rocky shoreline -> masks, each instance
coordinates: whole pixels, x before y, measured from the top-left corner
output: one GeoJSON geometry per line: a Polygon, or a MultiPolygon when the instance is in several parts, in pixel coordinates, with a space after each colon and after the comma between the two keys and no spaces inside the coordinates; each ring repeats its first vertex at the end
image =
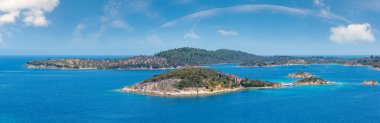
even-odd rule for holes
{"type": "Polygon", "coordinates": [[[278,83],[264,81],[258,80],[251,80],[246,78],[242,78],[234,75],[222,73],[208,68],[190,67],[192,68],[185,68],[177,69],[173,71],[165,73],[154,75],[153,77],[129,86],[118,90],[124,92],[131,92],[145,94],[167,96],[185,96],[204,95],[208,95],[236,91],[251,88],[277,88],[282,86],[282,84],[278,83]]]}
{"type": "Polygon", "coordinates": [[[314,74],[313,76],[313,74],[301,71],[301,72],[294,73],[290,74],[288,74],[288,77],[293,78],[311,78],[315,76],[314,74]]]}
{"type": "Polygon", "coordinates": [[[377,85],[379,83],[377,81],[373,80],[365,80],[367,81],[363,81],[362,84],[365,85],[377,85]]]}
{"type": "Polygon", "coordinates": [[[95,67],[89,68],[90,67],[83,68],[79,68],[63,67],[48,66],[44,65],[35,65],[28,64],[24,65],[26,68],[31,69],[43,69],[60,70],[164,70],[177,69],[173,67],[161,68],[155,68],[145,67],[135,68],[137,67],[131,68],[116,68],[112,69],[98,68],[93,68],[95,67]]]}
{"type": "MultiPolygon", "coordinates": [[[[225,93],[245,90],[254,89],[271,89],[280,88],[288,86],[312,86],[329,85],[333,85],[337,83],[335,82],[328,81],[321,78],[318,78],[314,75],[310,73],[313,77],[307,76],[303,78],[291,83],[285,83],[269,82],[258,80],[250,80],[245,78],[241,78],[234,75],[228,74],[218,73],[218,76],[223,76],[230,77],[232,83],[238,86],[232,86],[226,87],[222,85],[210,86],[208,85],[200,87],[192,87],[178,88],[174,86],[184,80],[180,79],[164,79],[153,82],[150,81],[157,79],[157,78],[151,78],[141,82],[117,90],[123,92],[129,92],[134,93],[151,95],[160,96],[204,96],[225,93]]],[[[376,85],[379,83],[374,80],[367,80],[362,82],[363,85],[376,85]]],[[[198,69],[206,69],[204,68],[195,68],[198,69]]],[[[188,68],[182,68],[185,69],[190,69],[188,68]]],[[[297,73],[302,73],[301,71],[297,73]]],[[[157,77],[160,75],[155,75],[157,77]]],[[[168,75],[172,76],[171,74],[168,75]]]]}
{"type": "MultiPolygon", "coordinates": [[[[183,68],[175,71],[162,74],[156,75],[154,77],[138,83],[119,89],[119,91],[124,92],[129,92],[143,94],[163,96],[198,96],[218,94],[249,89],[267,89],[280,88],[286,86],[303,86],[308,85],[312,86],[321,85],[335,84],[335,82],[326,81],[320,78],[313,78],[315,77],[306,78],[296,81],[296,82],[284,84],[284,83],[269,82],[258,80],[250,80],[245,78],[241,78],[234,75],[229,74],[225,74],[217,72],[211,74],[217,74],[217,78],[205,78],[199,81],[204,81],[201,83],[199,83],[195,86],[178,87],[179,83],[186,81],[184,76],[179,76],[178,72],[182,72],[184,75],[195,74],[193,75],[189,75],[193,77],[200,73],[209,72],[216,72],[203,68],[183,68]],[[209,80],[216,80],[220,82],[209,82],[209,80]],[[221,83],[229,83],[227,85],[221,83]],[[195,72],[188,72],[190,71],[197,71],[195,72]]],[[[201,76],[205,76],[209,74],[201,74],[201,76]]]]}
{"type": "Polygon", "coordinates": [[[189,88],[184,90],[174,91],[143,91],[136,89],[134,89],[127,87],[120,89],[117,91],[124,92],[129,92],[143,94],[151,95],[164,96],[202,96],[218,94],[226,93],[230,92],[239,91],[245,89],[247,88],[242,88],[226,89],[217,90],[213,91],[209,91],[208,89],[202,88],[189,88]]]}

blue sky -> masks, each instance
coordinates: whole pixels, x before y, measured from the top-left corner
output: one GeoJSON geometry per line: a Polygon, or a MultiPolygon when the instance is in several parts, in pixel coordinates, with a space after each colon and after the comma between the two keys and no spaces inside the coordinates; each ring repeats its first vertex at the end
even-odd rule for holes
{"type": "Polygon", "coordinates": [[[263,55],[380,55],[379,31],[380,27],[380,1],[376,0],[278,0],[141,0],[0,0],[0,55],[143,55],[149,55],[163,50],[182,47],[194,47],[212,50],[224,48],[238,50],[263,55]]]}

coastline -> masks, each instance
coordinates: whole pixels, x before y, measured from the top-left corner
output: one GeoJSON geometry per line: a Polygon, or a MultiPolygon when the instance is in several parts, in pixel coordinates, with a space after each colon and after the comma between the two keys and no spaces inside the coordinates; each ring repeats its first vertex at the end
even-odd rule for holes
{"type": "Polygon", "coordinates": [[[185,97],[204,96],[208,96],[222,94],[247,90],[252,90],[271,89],[280,89],[284,87],[304,86],[320,86],[331,85],[335,85],[338,83],[328,81],[328,83],[326,84],[303,84],[285,83],[278,83],[282,85],[279,87],[241,87],[232,89],[228,89],[210,92],[211,91],[205,92],[207,91],[201,91],[200,93],[196,93],[195,91],[190,92],[189,90],[188,92],[182,91],[178,93],[167,93],[155,91],[143,92],[136,90],[127,88],[129,87],[129,86],[119,89],[115,89],[115,91],[125,93],[132,93],[146,95],[153,96],[172,97],[185,97]]]}
{"type": "Polygon", "coordinates": [[[220,94],[239,91],[246,89],[242,87],[231,89],[226,89],[215,91],[198,91],[200,92],[192,91],[182,91],[174,93],[170,93],[155,91],[144,91],[144,92],[132,89],[127,88],[129,87],[125,87],[117,90],[120,92],[127,92],[141,94],[147,95],[160,96],[178,97],[182,97],[201,96],[206,96],[220,94]]]}
{"type": "Polygon", "coordinates": [[[367,67],[374,70],[380,70],[380,68],[378,67],[370,66],[370,65],[356,64],[351,65],[349,64],[343,64],[343,66],[358,66],[367,67]]]}
{"type": "Polygon", "coordinates": [[[380,70],[380,68],[371,66],[369,65],[356,64],[354,65],[347,64],[331,63],[325,63],[321,64],[289,64],[279,65],[275,65],[259,66],[249,66],[239,65],[238,63],[237,67],[242,67],[240,68],[248,67],[246,68],[253,67],[251,68],[266,67],[274,67],[289,66],[301,66],[316,65],[334,65],[349,66],[356,66],[367,67],[371,69],[378,70],[380,70]]]}
{"type": "MultiPolygon", "coordinates": [[[[211,91],[205,92],[207,91],[203,91],[200,93],[191,93],[187,92],[183,93],[177,93],[163,94],[161,91],[160,93],[154,92],[143,92],[131,89],[125,89],[129,87],[123,87],[125,88],[117,89],[116,90],[117,92],[128,93],[132,93],[145,95],[154,96],[171,97],[186,97],[203,96],[208,96],[222,94],[230,93],[235,92],[247,90],[252,90],[269,89],[273,89],[282,88],[280,87],[241,87],[232,89],[228,89],[216,91],[210,92],[211,91]]],[[[282,83],[281,84],[282,86],[282,83]]]]}
{"type": "Polygon", "coordinates": [[[55,67],[50,67],[42,66],[44,67],[32,65],[25,65],[23,66],[29,69],[37,69],[54,70],[169,70],[178,69],[173,67],[167,68],[129,68],[125,69],[117,68],[114,69],[108,68],[101,69],[97,68],[73,68],[61,67],[63,68],[55,67]]]}

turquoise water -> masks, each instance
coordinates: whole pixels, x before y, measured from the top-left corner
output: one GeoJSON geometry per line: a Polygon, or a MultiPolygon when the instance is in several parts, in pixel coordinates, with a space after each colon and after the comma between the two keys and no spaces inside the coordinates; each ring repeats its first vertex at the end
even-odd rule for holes
{"type": "MultiPolygon", "coordinates": [[[[117,92],[113,90],[132,84],[150,77],[155,74],[165,72],[165,70],[146,71],[142,70],[133,71],[125,70],[85,70],[81,71],[65,70],[39,70],[25,69],[22,65],[27,61],[36,59],[57,58],[53,56],[0,56],[0,123],[17,122],[23,123],[28,122],[48,123],[55,122],[126,122],[130,123],[139,122],[206,122],[255,122],[272,123],[283,122],[294,123],[317,122],[328,122],[332,123],[341,122],[380,122],[380,86],[362,86],[359,82],[369,79],[380,80],[380,72],[366,67],[331,65],[287,66],[257,68],[251,67],[239,67],[230,64],[209,66],[220,71],[254,79],[260,79],[287,83],[295,80],[285,77],[288,73],[303,71],[311,72],[328,80],[339,82],[339,85],[321,86],[287,87],[279,89],[249,90],[211,96],[195,97],[184,97],[180,98],[151,96],[117,92]]],[[[98,56],[93,58],[106,58],[98,56]]],[[[112,56],[119,59],[119,56],[112,56]]]]}

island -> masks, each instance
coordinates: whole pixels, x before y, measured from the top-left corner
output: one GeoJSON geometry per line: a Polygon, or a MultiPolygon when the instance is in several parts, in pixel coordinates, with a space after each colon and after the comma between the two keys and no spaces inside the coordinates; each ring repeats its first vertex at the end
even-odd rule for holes
{"type": "Polygon", "coordinates": [[[335,84],[335,82],[331,82],[320,78],[313,77],[309,78],[305,78],[297,81],[292,84],[296,86],[299,85],[322,85],[331,84],[335,84]]]}
{"type": "Polygon", "coordinates": [[[377,81],[373,80],[365,80],[367,81],[363,81],[362,84],[365,85],[377,85],[379,83],[377,81]]]}
{"type": "Polygon", "coordinates": [[[345,64],[349,65],[354,64],[360,64],[378,67],[377,64],[370,64],[378,61],[377,58],[355,59],[347,59],[332,57],[326,57],[318,56],[306,57],[284,56],[265,56],[257,55],[235,50],[223,49],[212,51],[198,48],[184,47],[183,48],[179,48],[162,51],[150,56],[139,56],[117,59],[90,59],[76,58],[56,59],[38,60],[30,61],[25,64],[26,68],[43,69],[74,69],[78,70],[93,69],[114,69],[123,70],[130,69],[128,70],[153,69],[167,69],[188,67],[195,66],[203,66],[213,64],[223,64],[227,63],[238,64],[239,66],[258,67],[263,67],[283,65],[297,65],[320,64],[345,64]],[[369,62],[362,62],[367,61],[369,62]]]}
{"type": "Polygon", "coordinates": [[[294,73],[290,74],[288,74],[288,77],[293,78],[311,78],[315,76],[314,74],[313,76],[313,74],[301,71],[301,72],[294,73]]]}
{"type": "Polygon", "coordinates": [[[27,62],[25,65],[27,68],[42,69],[75,69],[79,70],[92,69],[117,69],[122,70],[129,69],[133,70],[146,69],[164,69],[179,68],[193,66],[201,66],[210,64],[233,63],[239,63],[243,61],[258,60],[263,56],[259,56],[239,51],[225,49],[221,49],[213,51],[206,50],[197,48],[184,47],[180,48],[168,50],[157,53],[152,56],[138,56],[126,58],[118,59],[80,59],[76,58],[58,59],[36,60],[27,62]]]}
{"type": "Polygon", "coordinates": [[[239,77],[235,75],[223,73],[209,68],[199,67],[188,67],[176,69],[172,71],[160,74],[154,75],[153,77],[129,86],[119,89],[122,92],[132,92],[136,93],[153,95],[168,96],[190,96],[207,95],[230,92],[235,91],[247,89],[256,89],[275,88],[279,88],[285,86],[314,85],[318,85],[335,84],[334,82],[330,82],[322,79],[313,77],[307,78],[302,79],[292,83],[285,84],[276,82],[272,82],[261,80],[253,80],[246,78],[239,77]]]}
{"type": "Polygon", "coordinates": [[[129,69],[127,70],[156,69],[168,69],[173,68],[173,67],[169,65],[166,59],[164,58],[153,56],[138,56],[134,57],[119,59],[103,59],[103,60],[85,59],[72,58],[64,59],[57,59],[39,60],[31,61],[26,63],[25,65],[27,68],[48,69],[76,69],[80,70],[87,69],[117,69],[122,70],[129,69]]]}
{"type": "Polygon", "coordinates": [[[183,68],[177,69],[173,71],[161,74],[155,75],[153,77],[124,88],[120,89],[120,91],[125,92],[134,92],[144,94],[158,95],[167,96],[206,95],[221,93],[230,92],[250,88],[277,88],[282,86],[282,84],[278,83],[259,80],[251,80],[247,78],[242,78],[234,75],[222,73],[212,69],[207,68],[193,67],[183,68]]]}

